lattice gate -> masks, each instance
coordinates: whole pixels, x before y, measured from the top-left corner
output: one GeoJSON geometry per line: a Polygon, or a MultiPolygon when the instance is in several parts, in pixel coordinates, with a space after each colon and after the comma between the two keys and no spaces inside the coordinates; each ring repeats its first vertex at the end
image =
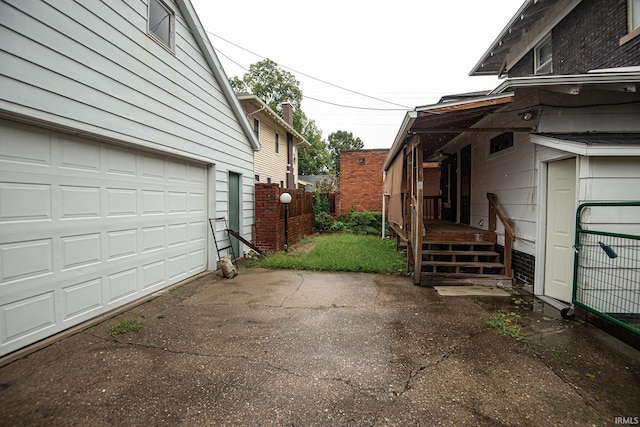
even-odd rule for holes
{"type": "Polygon", "coordinates": [[[593,202],[580,205],[577,211],[575,250],[573,303],[626,329],[640,335],[640,202],[616,202],[600,203],[593,202]]]}

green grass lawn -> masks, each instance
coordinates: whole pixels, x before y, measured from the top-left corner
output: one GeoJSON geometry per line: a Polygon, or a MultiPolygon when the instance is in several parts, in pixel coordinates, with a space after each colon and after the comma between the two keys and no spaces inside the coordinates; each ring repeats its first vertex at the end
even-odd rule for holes
{"type": "Polygon", "coordinates": [[[295,247],[290,249],[289,253],[280,252],[268,254],[260,259],[251,262],[247,265],[277,269],[291,269],[325,271],[368,272],[374,273],[393,274],[402,273],[405,269],[406,262],[403,256],[395,250],[395,241],[383,240],[378,236],[338,233],[307,237],[295,247]]]}

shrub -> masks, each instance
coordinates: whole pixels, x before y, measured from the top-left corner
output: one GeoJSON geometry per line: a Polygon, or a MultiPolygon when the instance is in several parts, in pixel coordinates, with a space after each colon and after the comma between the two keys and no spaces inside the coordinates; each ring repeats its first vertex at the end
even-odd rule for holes
{"type": "Polygon", "coordinates": [[[330,230],[334,222],[333,218],[331,216],[328,212],[320,212],[314,216],[314,229],[319,231],[323,231],[330,230]]]}
{"type": "Polygon", "coordinates": [[[330,229],[332,231],[343,231],[347,230],[347,225],[344,221],[336,220],[335,220],[331,226],[330,229]]]}
{"type": "Polygon", "coordinates": [[[352,212],[350,215],[350,219],[348,225],[348,229],[355,234],[379,234],[380,232],[382,221],[382,214],[378,212],[363,211],[365,212],[352,212]]]}

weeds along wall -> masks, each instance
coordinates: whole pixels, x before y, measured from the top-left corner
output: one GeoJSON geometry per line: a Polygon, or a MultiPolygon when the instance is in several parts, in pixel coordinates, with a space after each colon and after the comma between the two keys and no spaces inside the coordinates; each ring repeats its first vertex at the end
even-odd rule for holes
{"type": "Polygon", "coordinates": [[[288,207],[289,212],[288,219],[288,245],[292,246],[305,236],[312,234],[313,210],[313,193],[308,193],[301,189],[285,189],[274,183],[256,183],[255,188],[255,245],[263,251],[271,252],[284,250],[285,223],[284,218],[284,207],[280,200],[280,195],[285,192],[291,194],[292,200],[288,207]]]}

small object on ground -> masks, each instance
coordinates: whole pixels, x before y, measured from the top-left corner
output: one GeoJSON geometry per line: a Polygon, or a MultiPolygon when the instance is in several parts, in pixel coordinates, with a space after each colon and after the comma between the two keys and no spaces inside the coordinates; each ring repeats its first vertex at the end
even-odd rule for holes
{"type": "Polygon", "coordinates": [[[566,320],[570,320],[574,318],[575,316],[575,311],[573,307],[566,307],[568,308],[563,308],[560,312],[562,318],[566,320]]]}
{"type": "Polygon", "coordinates": [[[220,263],[223,274],[225,278],[230,278],[228,279],[234,278],[238,274],[236,269],[231,260],[228,256],[225,256],[221,258],[220,263]]]}

